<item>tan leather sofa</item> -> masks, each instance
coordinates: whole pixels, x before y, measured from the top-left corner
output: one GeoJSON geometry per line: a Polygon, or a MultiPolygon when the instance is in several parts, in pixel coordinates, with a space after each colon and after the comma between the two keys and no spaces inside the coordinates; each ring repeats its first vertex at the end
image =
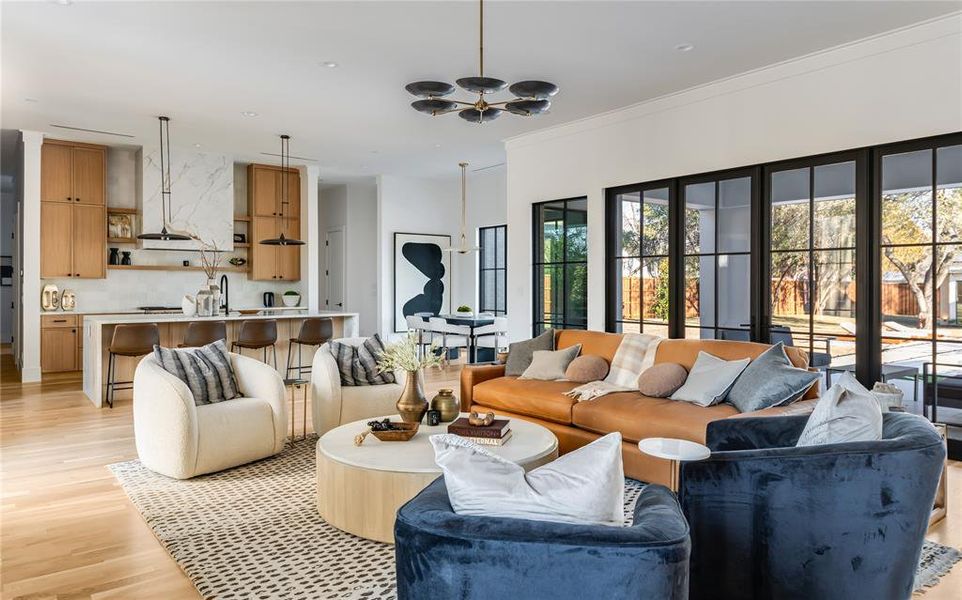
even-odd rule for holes
{"type": "MultiPolygon", "coordinates": [[[[563,393],[579,385],[573,382],[524,380],[504,376],[504,365],[465,366],[461,374],[461,410],[492,411],[510,418],[519,418],[540,424],[552,431],[558,438],[561,453],[569,452],[613,431],[621,431],[623,438],[623,456],[626,475],[644,481],[665,484],[669,483],[669,463],[640,453],[637,442],[646,437],[673,437],[704,443],[707,425],[711,421],[734,417],[810,413],[818,396],[818,385],[813,386],[802,399],[786,407],[775,407],[751,413],[740,413],[730,404],[702,407],[689,403],[645,396],[638,392],[619,392],[581,403],[563,393]]],[[[732,341],[667,339],[660,342],[654,363],[673,362],[681,364],[690,370],[701,350],[727,360],[756,357],[770,347],[766,344],[732,341]]],[[[561,349],[582,343],[581,355],[599,355],[611,362],[621,340],[621,334],[576,330],[560,330],[556,332],[556,348],[561,349]]],[[[808,354],[795,347],[786,347],[786,353],[794,365],[808,368],[808,354]]]]}

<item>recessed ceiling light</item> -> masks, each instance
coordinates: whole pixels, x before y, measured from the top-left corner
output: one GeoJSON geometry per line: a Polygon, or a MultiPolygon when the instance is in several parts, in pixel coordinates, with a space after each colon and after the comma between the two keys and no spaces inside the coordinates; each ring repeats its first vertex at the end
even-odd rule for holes
{"type": "Polygon", "coordinates": [[[434,145],[435,148],[441,148],[442,146],[443,145],[439,144],[439,143],[434,145]]]}
{"type": "Polygon", "coordinates": [[[73,4],[73,0],[54,0],[55,3],[60,5],[63,6],[67,6],[73,4]]]}
{"type": "Polygon", "coordinates": [[[199,143],[195,143],[194,146],[196,148],[200,148],[203,146],[199,143]]]}
{"type": "Polygon", "coordinates": [[[325,61],[321,63],[322,66],[333,69],[338,67],[338,63],[337,62],[329,61],[325,61]]]}
{"type": "Polygon", "coordinates": [[[24,98],[24,101],[30,103],[37,103],[38,101],[38,99],[33,97],[28,97],[24,98]]]}
{"type": "Polygon", "coordinates": [[[682,52],[686,52],[691,51],[695,46],[689,43],[683,43],[675,46],[675,50],[682,52]]]}
{"type": "Polygon", "coordinates": [[[252,111],[243,111],[241,114],[246,117],[257,117],[259,113],[252,111]]]}

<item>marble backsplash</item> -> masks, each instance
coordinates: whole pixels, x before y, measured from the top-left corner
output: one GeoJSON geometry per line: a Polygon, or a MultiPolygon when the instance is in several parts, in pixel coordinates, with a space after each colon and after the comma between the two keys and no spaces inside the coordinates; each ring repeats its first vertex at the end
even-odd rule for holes
{"type": "MultiPolygon", "coordinates": [[[[234,164],[231,156],[170,147],[171,197],[169,229],[191,233],[222,250],[233,251],[234,177],[234,164]]],[[[139,154],[138,177],[139,206],[142,212],[142,232],[159,232],[163,224],[162,210],[161,175],[159,147],[145,146],[139,154]]],[[[198,244],[193,241],[162,241],[144,240],[140,247],[148,249],[198,249],[198,244]]]]}

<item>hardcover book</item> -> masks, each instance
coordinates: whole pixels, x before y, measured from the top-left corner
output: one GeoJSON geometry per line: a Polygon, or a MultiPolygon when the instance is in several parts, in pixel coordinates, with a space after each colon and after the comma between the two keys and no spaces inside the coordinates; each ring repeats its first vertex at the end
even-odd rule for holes
{"type": "Polygon", "coordinates": [[[499,438],[472,437],[466,436],[459,436],[478,444],[486,446],[502,446],[512,437],[512,431],[508,430],[503,437],[499,438]]]}
{"type": "Polygon", "coordinates": [[[499,439],[504,437],[509,430],[509,420],[505,419],[495,419],[491,425],[485,427],[475,426],[470,424],[467,418],[461,417],[448,425],[447,432],[464,437],[487,438],[499,439]]]}

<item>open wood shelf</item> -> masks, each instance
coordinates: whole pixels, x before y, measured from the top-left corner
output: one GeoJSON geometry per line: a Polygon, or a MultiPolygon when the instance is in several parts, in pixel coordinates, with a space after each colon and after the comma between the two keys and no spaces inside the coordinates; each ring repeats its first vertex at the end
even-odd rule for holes
{"type": "MultiPolygon", "coordinates": [[[[109,270],[138,270],[161,271],[203,271],[203,266],[161,265],[106,265],[109,270]]],[[[248,273],[247,265],[238,267],[232,266],[217,267],[219,272],[237,272],[248,273]]]]}
{"type": "Polygon", "coordinates": [[[251,220],[250,216],[235,215],[233,219],[234,221],[243,222],[250,222],[251,220]]]}
{"type": "Polygon", "coordinates": [[[106,211],[109,214],[140,214],[139,210],[135,208],[131,208],[113,207],[107,206],[106,211]]]}
{"type": "Polygon", "coordinates": [[[137,242],[136,238],[120,238],[108,237],[107,240],[108,243],[121,244],[134,244],[137,242]]]}
{"type": "Polygon", "coordinates": [[[234,242],[234,244],[233,244],[235,248],[248,248],[252,245],[248,242],[234,242]]]}

